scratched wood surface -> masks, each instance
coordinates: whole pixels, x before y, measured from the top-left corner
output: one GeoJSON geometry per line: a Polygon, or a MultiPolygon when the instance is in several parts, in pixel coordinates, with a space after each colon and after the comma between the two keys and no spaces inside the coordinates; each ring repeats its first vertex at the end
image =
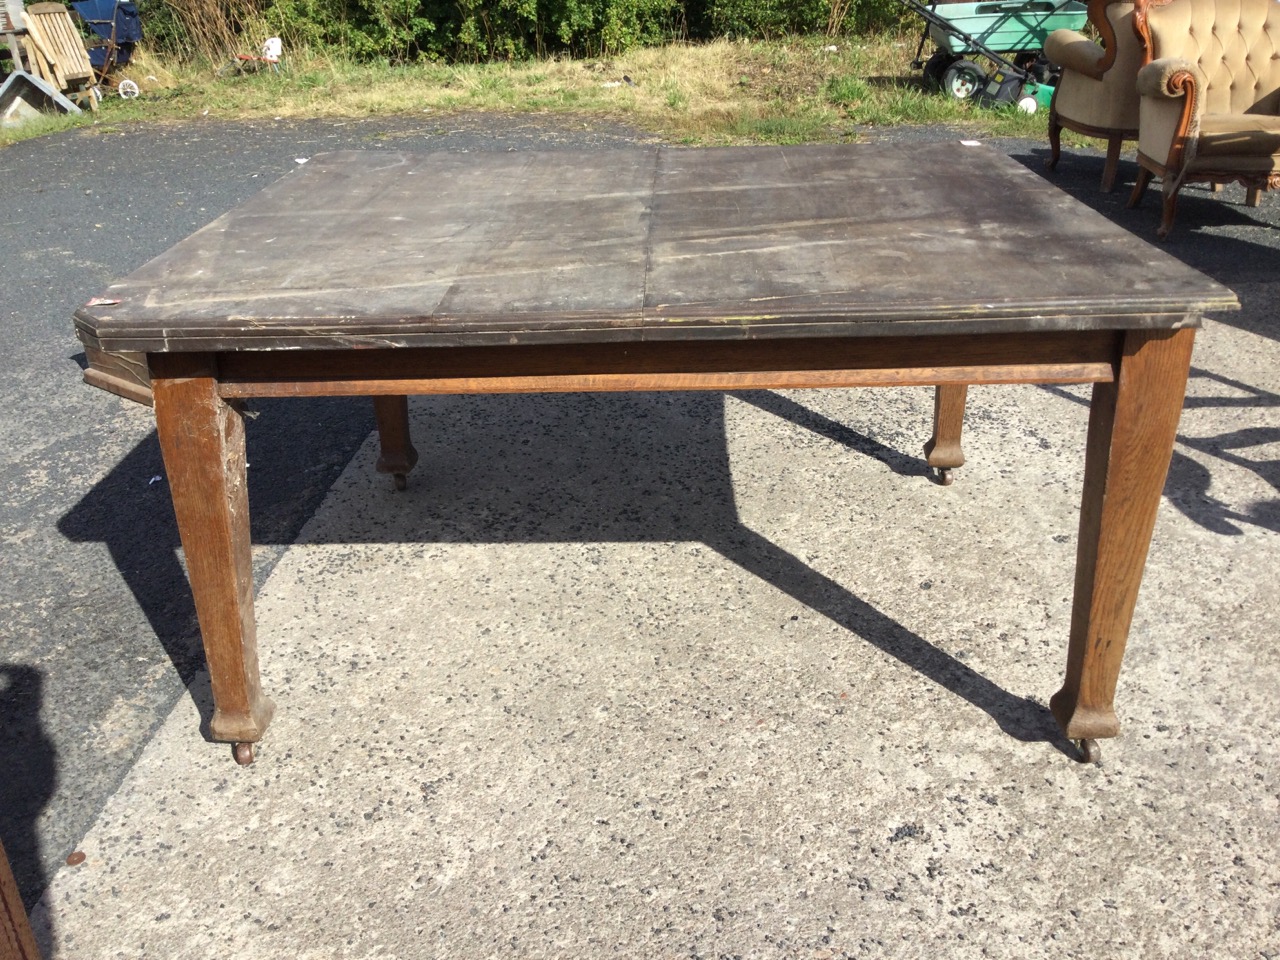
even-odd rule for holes
{"type": "Polygon", "coordinates": [[[1021,165],[989,148],[945,145],[844,145],[694,149],[654,147],[576,152],[434,153],[348,152],[320,156],[106,290],[106,303],[77,311],[77,328],[87,346],[108,351],[166,352],[837,336],[1194,326],[1202,313],[1236,306],[1231,292],[1093,212],[1021,165]]]}
{"type": "Polygon", "coordinates": [[[2,844],[0,844],[0,960],[40,960],[40,953],[33,936],[23,903],[2,844]]]}

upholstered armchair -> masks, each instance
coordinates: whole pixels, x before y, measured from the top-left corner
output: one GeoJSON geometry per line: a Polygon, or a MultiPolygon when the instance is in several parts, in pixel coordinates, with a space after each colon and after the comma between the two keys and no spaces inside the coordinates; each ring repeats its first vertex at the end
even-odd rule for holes
{"type": "Polygon", "coordinates": [[[1113,189],[1123,141],[1138,139],[1138,97],[1135,84],[1137,72],[1148,57],[1133,28],[1134,0],[1088,0],[1088,19],[1103,41],[1103,46],[1073,30],[1055,30],[1048,35],[1044,47],[1046,57],[1063,70],[1050,106],[1048,131],[1051,149],[1049,169],[1055,168],[1060,156],[1060,134],[1063,127],[1081,134],[1107,140],[1107,154],[1102,177],[1102,189],[1108,193],[1113,189]]]}
{"type": "Polygon", "coordinates": [[[1162,178],[1163,214],[1158,236],[1165,239],[1173,224],[1178,193],[1186,182],[1239,182],[1248,188],[1249,205],[1258,204],[1261,190],[1280,186],[1280,3],[1275,0],[1139,0],[1134,24],[1152,53],[1152,60],[1137,74],[1140,97],[1138,160],[1141,168],[1128,206],[1137,206],[1153,176],[1162,178]]]}

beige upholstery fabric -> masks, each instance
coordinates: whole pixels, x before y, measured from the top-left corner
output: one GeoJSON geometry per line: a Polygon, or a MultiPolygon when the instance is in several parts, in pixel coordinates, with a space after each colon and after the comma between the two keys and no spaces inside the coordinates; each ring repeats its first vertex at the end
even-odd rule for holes
{"type": "MultiPolygon", "coordinates": [[[[1197,66],[1190,61],[1174,57],[1153,61],[1138,73],[1136,86],[1140,96],[1139,152],[1163,160],[1168,155],[1182,121],[1184,95],[1196,96],[1204,87],[1205,81],[1197,66]],[[1190,74],[1195,82],[1184,92],[1171,86],[1173,80],[1183,74],[1190,74]]],[[[1192,137],[1197,133],[1200,111],[1193,109],[1192,137]]]]}
{"type": "Polygon", "coordinates": [[[1273,0],[1176,0],[1166,5],[1149,7],[1148,17],[1153,47],[1153,59],[1176,57],[1190,61],[1198,67],[1207,84],[1202,103],[1203,112],[1214,114],[1236,114],[1248,112],[1276,113],[1280,97],[1280,4],[1273,0]]]}
{"type": "MultiPolygon", "coordinates": [[[[1182,120],[1182,99],[1144,93],[1140,104],[1138,150],[1139,154],[1161,162],[1168,156],[1182,120]]],[[[1145,70],[1140,76],[1140,81],[1147,75],[1145,70]]],[[[1164,90],[1165,86],[1161,85],[1154,90],[1164,90]]]]}
{"type": "Polygon", "coordinates": [[[1105,131],[1132,131],[1138,128],[1138,98],[1134,85],[1134,78],[1143,60],[1143,50],[1132,28],[1134,3],[1118,2],[1106,6],[1106,16],[1116,36],[1116,60],[1100,78],[1095,76],[1095,64],[1104,56],[1104,49],[1095,42],[1074,31],[1062,30],[1051,33],[1046,40],[1045,53],[1049,60],[1063,68],[1055,99],[1055,110],[1068,125],[1081,125],[1105,131]]]}
{"type": "Polygon", "coordinates": [[[1160,236],[1166,236],[1172,227],[1177,193],[1187,180],[1222,182],[1238,180],[1251,189],[1251,203],[1259,190],[1280,185],[1280,3],[1275,0],[1139,0],[1139,24],[1144,23],[1153,60],[1138,73],[1137,86],[1140,96],[1139,164],[1144,168],[1129,204],[1137,205],[1151,176],[1162,176],[1165,207],[1160,236]]]}
{"type": "Polygon", "coordinates": [[[1050,61],[1066,70],[1084,74],[1094,79],[1100,79],[1103,72],[1100,66],[1106,51],[1095,41],[1074,30],[1060,29],[1052,32],[1047,36],[1044,46],[1045,55],[1050,61]]]}
{"type": "Polygon", "coordinates": [[[1175,77],[1184,72],[1191,74],[1196,83],[1197,88],[1203,90],[1208,82],[1195,63],[1180,57],[1164,57],[1150,63],[1139,72],[1136,79],[1136,87],[1139,95],[1158,98],[1164,96],[1177,97],[1181,94],[1170,86],[1175,77]]]}
{"type": "MultiPolygon", "coordinates": [[[[1228,171],[1233,157],[1272,156],[1280,147],[1274,133],[1280,98],[1280,3],[1275,0],[1175,0],[1147,5],[1146,16],[1154,60],[1140,72],[1137,85],[1143,99],[1139,150],[1154,161],[1178,166],[1177,125],[1170,118],[1181,117],[1187,96],[1193,98],[1185,131],[1184,164],[1196,158],[1215,157],[1228,171]],[[1189,82],[1176,86],[1176,78],[1189,72],[1189,82]]],[[[1250,162],[1247,169],[1255,170],[1258,164],[1250,162]]]]}
{"type": "Polygon", "coordinates": [[[1248,114],[1220,115],[1216,113],[1201,116],[1199,136],[1196,156],[1200,160],[1222,157],[1265,157],[1274,161],[1280,154],[1280,116],[1268,116],[1248,114]]]}

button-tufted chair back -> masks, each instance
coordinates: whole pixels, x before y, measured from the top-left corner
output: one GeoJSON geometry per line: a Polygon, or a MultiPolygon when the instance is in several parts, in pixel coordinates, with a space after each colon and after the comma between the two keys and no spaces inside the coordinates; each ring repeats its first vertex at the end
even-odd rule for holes
{"type": "Polygon", "coordinates": [[[1211,114],[1280,113],[1280,3],[1275,0],[1169,0],[1165,3],[1153,2],[1138,11],[1137,28],[1140,34],[1145,32],[1154,59],[1179,56],[1197,66],[1205,79],[1203,111],[1211,114]]]}
{"type": "Polygon", "coordinates": [[[1152,177],[1161,177],[1164,210],[1158,236],[1167,237],[1174,221],[1178,193],[1187,182],[1222,183],[1238,182],[1247,188],[1247,205],[1259,205],[1262,192],[1280,187],[1280,2],[1276,0],[1138,0],[1133,24],[1153,58],[1137,75],[1137,90],[1140,96],[1138,149],[1139,175],[1128,205],[1137,207],[1152,177]]]}

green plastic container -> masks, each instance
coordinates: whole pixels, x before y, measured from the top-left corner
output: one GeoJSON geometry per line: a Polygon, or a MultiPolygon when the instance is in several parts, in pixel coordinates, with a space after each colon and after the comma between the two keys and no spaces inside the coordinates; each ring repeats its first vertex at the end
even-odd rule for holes
{"type": "MultiPolygon", "coordinates": [[[[932,9],[959,30],[974,37],[988,48],[999,53],[1041,50],[1048,33],[1061,28],[1081,30],[1087,22],[1087,9],[1085,3],[1074,0],[1056,3],[1051,0],[1014,0],[1010,2],[958,3],[940,4],[932,9]]],[[[929,36],[938,47],[957,56],[976,51],[974,47],[935,24],[929,26],[929,36]]]]}

